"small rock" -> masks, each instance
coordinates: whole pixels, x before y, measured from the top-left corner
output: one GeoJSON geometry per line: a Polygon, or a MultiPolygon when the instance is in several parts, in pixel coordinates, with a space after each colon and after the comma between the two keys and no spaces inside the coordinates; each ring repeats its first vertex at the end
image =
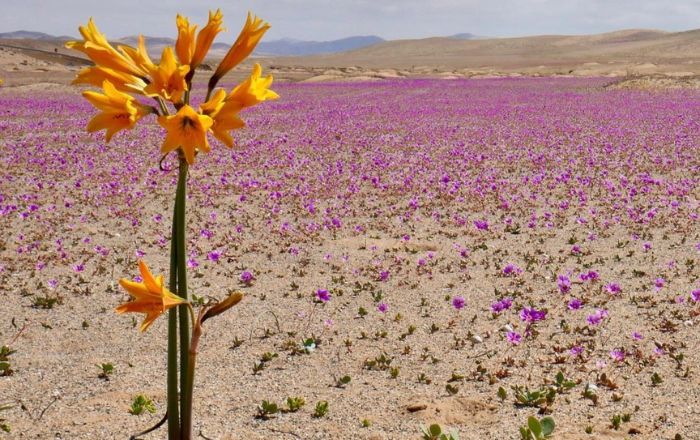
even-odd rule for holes
{"type": "Polygon", "coordinates": [[[419,411],[421,411],[427,409],[427,404],[420,402],[416,402],[418,403],[413,403],[408,405],[407,408],[406,408],[408,412],[413,413],[419,411]]]}

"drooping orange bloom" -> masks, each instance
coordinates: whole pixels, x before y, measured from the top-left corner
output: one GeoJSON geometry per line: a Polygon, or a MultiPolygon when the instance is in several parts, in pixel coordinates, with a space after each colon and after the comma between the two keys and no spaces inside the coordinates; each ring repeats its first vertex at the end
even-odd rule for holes
{"type": "Polygon", "coordinates": [[[138,77],[111,69],[99,66],[91,66],[81,70],[73,81],[72,84],[87,84],[102,88],[104,81],[109,81],[118,90],[123,92],[138,93],[143,94],[147,84],[144,80],[138,77]]]}
{"type": "Polygon", "coordinates": [[[118,91],[113,84],[106,80],[102,83],[104,94],[91,91],[82,92],[84,97],[97,108],[102,111],[90,120],[87,127],[87,132],[92,132],[106,129],[106,139],[108,143],[114,134],[121,130],[133,128],[137,121],[144,116],[153,112],[153,108],[140,104],[135,98],[128,94],[118,91]]]}
{"type": "Polygon", "coordinates": [[[147,266],[143,261],[139,260],[138,264],[142,279],[141,282],[132,281],[125,279],[120,279],[119,283],[130,295],[134,297],[134,300],[121,305],[116,308],[116,312],[120,314],[130,312],[145,313],[146,316],[140,328],[143,333],[160,315],[169,309],[178,305],[187,303],[187,301],[175,295],[166,288],[163,283],[163,275],[154,277],[147,266]]]}
{"type": "Polygon", "coordinates": [[[213,84],[217,84],[218,80],[231,70],[252,53],[264,34],[271,26],[258,17],[253,15],[249,12],[247,16],[246,22],[238,37],[220,63],[212,77],[213,84]]]}
{"type": "Polygon", "coordinates": [[[210,149],[206,135],[207,131],[212,127],[213,121],[210,116],[197,113],[190,105],[183,105],[175,115],[165,116],[160,116],[158,119],[159,124],[165,128],[167,132],[164,142],[161,148],[161,152],[165,154],[177,149],[181,148],[187,161],[190,165],[194,163],[195,154],[198,151],[208,152],[210,149]]]}
{"type": "Polygon", "coordinates": [[[154,65],[150,70],[151,78],[151,83],[146,86],[144,90],[147,96],[155,97],[160,96],[175,103],[181,102],[183,94],[187,89],[187,85],[185,77],[190,68],[186,65],[179,65],[176,60],[171,47],[165,47],[158,67],[154,65]]]}

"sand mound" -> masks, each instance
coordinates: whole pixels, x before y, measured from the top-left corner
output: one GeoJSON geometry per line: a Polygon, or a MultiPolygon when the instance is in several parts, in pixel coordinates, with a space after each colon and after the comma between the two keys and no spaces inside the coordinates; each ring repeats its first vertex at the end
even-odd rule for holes
{"type": "Polygon", "coordinates": [[[700,76],[696,75],[690,76],[683,76],[677,75],[669,76],[665,75],[661,76],[659,75],[653,76],[649,76],[631,77],[625,78],[620,81],[610,85],[608,89],[637,89],[650,90],[673,89],[700,89],[700,76]]]}

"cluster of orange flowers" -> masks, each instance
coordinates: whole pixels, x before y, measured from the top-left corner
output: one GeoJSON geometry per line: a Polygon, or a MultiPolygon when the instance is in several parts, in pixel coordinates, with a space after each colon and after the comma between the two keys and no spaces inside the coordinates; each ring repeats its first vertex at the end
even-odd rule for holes
{"type": "Polygon", "coordinates": [[[216,85],[221,78],[251,54],[270,25],[249,14],[240,34],[220,63],[209,81],[208,100],[196,110],[189,105],[189,96],[195,71],[203,62],[217,35],[223,30],[222,13],[218,10],[210,12],[208,22],[198,33],[196,25],[191,25],[186,17],[177,15],[178,37],[174,48],[166,46],[157,65],[153,62],[147,53],[143,36],[139,36],[138,48],[120,45],[115,49],[90,19],[87,25],[79,28],[84,41],[70,41],[65,46],[85,53],[96,65],[81,70],[74,82],[92,85],[103,88],[103,93],[85,91],[82,95],[101,111],[89,123],[87,129],[91,132],[105,129],[108,142],[117,131],[133,128],[140,119],[149,114],[158,114],[158,123],[168,131],[161,150],[164,154],[180,148],[189,165],[193,163],[197,152],[210,150],[207,135],[209,131],[228,147],[234,146],[230,131],[245,126],[239,115],[241,110],[267,100],[277,99],[278,95],[269,88],[273,79],[271,75],[263,78],[261,66],[256,63],[249,78],[227,93],[222,89],[215,90],[216,85]],[[153,98],[158,106],[147,105],[136,99],[137,95],[153,98]],[[176,114],[169,114],[167,101],[177,110],[176,114]]]}

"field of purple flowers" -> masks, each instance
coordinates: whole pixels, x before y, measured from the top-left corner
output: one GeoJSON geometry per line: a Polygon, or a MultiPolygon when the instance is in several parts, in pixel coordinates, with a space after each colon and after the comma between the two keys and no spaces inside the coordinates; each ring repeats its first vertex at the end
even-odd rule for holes
{"type": "MultiPolygon", "coordinates": [[[[195,430],[211,438],[419,439],[421,423],[435,423],[460,432],[461,439],[518,439],[528,416],[552,416],[558,438],[700,439],[697,403],[700,398],[700,206],[700,92],[691,90],[656,91],[606,90],[609,79],[502,79],[452,81],[414,80],[353,84],[276,84],[280,99],[249,112],[232,151],[217,143],[190,170],[188,242],[191,291],[203,301],[241,288],[247,298],[211,329],[201,349],[195,405],[195,430]],[[261,401],[279,404],[278,414],[261,401]],[[318,403],[327,402],[327,411],[319,415],[318,403]]],[[[157,421],[164,412],[165,320],[137,336],[135,319],[112,312],[127,297],[115,281],[136,276],[136,259],[146,255],[155,273],[167,271],[173,188],[178,174],[167,158],[159,169],[161,129],[154,121],[118,135],[106,146],[102,135],[83,132],[94,110],[76,93],[40,92],[19,94],[5,88],[0,95],[0,347],[0,402],[15,405],[0,416],[12,431],[7,438],[123,438],[157,421]],[[153,400],[157,413],[134,416],[128,410],[139,393],[153,400]],[[110,363],[114,370],[105,374],[101,365],[110,363]]]]}

